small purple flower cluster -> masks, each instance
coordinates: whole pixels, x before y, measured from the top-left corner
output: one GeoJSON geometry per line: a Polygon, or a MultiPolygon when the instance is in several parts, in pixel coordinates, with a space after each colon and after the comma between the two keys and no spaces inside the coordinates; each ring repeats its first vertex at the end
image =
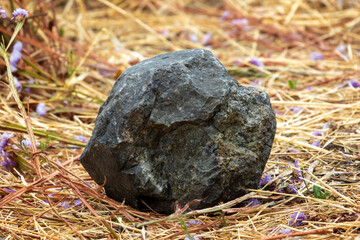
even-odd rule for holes
{"type": "Polygon", "coordinates": [[[280,229],[280,234],[285,235],[285,234],[289,234],[291,231],[291,229],[283,228],[280,229]]]}
{"type": "Polygon", "coordinates": [[[300,171],[299,164],[299,160],[297,159],[295,159],[294,166],[295,167],[295,171],[293,173],[293,180],[299,182],[301,181],[303,177],[302,176],[301,169],[300,171]]]}
{"type": "Polygon", "coordinates": [[[316,136],[322,136],[322,132],[320,131],[315,131],[311,133],[311,135],[316,136]]]}
{"type": "Polygon", "coordinates": [[[165,36],[169,35],[170,33],[170,31],[165,29],[164,29],[160,31],[160,35],[161,34],[165,36]]]}
{"type": "Polygon", "coordinates": [[[20,60],[21,60],[22,54],[21,56],[22,46],[23,48],[22,42],[18,41],[20,42],[15,43],[13,47],[13,50],[10,56],[10,60],[9,58],[10,64],[11,72],[15,72],[17,69],[17,65],[20,60]]]}
{"type": "Polygon", "coordinates": [[[248,26],[249,24],[247,19],[235,19],[231,21],[231,24],[232,26],[241,27],[241,29],[246,30],[248,29],[248,26]]]}
{"type": "Polygon", "coordinates": [[[248,207],[251,207],[256,206],[261,204],[260,201],[254,198],[250,198],[247,204],[248,207]]]}
{"type": "MultiPolygon", "coordinates": [[[[31,147],[31,141],[28,139],[24,139],[20,142],[20,146],[23,147],[27,148],[27,149],[31,147]]],[[[20,149],[17,145],[13,144],[15,145],[12,145],[13,149],[20,149]]]]}
{"type": "Polygon", "coordinates": [[[38,104],[36,108],[36,111],[39,116],[45,116],[47,114],[45,103],[42,102],[38,104]]]}
{"type": "Polygon", "coordinates": [[[78,135],[74,137],[74,139],[82,142],[87,143],[88,141],[88,140],[85,136],[81,135],[78,135]]]}
{"type": "Polygon", "coordinates": [[[302,107],[294,107],[290,108],[290,110],[291,111],[296,114],[301,112],[303,109],[302,107]]]}
{"type": "Polygon", "coordinates": [[[296,213],[292,214],[289,215],[291,219],[288,224],[291,226],[300,226],[305,224],[302,222],[306,219],[306,215],[304,213],[300,212],[294,212],[296,213]]]}
{"type": "Polygon", "coordinates": [[[14,75],[14,84],[17,91],[18,92],[20,92],[22,89],[22,85],[16,77],[14,75]]]}
{"type": "Polygon", "coordinates": [[[323,55],[321,53],[315,52],[311,52],[310,55],[310,59],[314,61],[319,61],[324,59],[323,55]]]}
{"type": "MultiPolygon", "coordinates": [[[[58,206],[60,208],[68,209],[72,207],[71,201],[70,203],[67,201],[63,201],[59,203],[58,206]]],[[[77,207],[81,207],[83,203],[82,202],[80,199],[77,199],[73,200],[73,205],[77,207]]],[[[55,197],[54,194],[48,194],[49,199],[50,198],[54,198],[55,197]]],[[[55,188],[50,189],[54,191],[59,191],[59,189],[55,188]]],[[[43,202],[48,203],[49,203],[48,200],[44,199],[43,198],[43,202]]],[[[63,192],[63,190],[60,190],[60,192],[63,192]]],[[[51,200],[50,200],[51,202],[53,201],[51,200]]]]}
{"type": "MultiPolygon", "coordinates": [[[[64,201],[60,203],[59,207],[61,207],[65,209],[67,209],[71,208],[71,206],[69,202],[65,201],[64,201]]],[[[74,205],[77,207],[81,207],[82,205],[82,204],[81,200],[77,199],[73,201],[74,205]]]]}
{"type": "MultiPolygon", "coordinates": [[[[320,141],[318,140],[316,140],[312,142],[311,145],[317,147],[321,146],[320,145],[320,141]]],[[[315,131],[311,133],[311,135],[316,136],[322,136],[322,132],[320,131],[315,131]]]]}
{"type": "Polygon", "coordinates": [[[294,153],[298,153],[298,150],[294,149],[295,148],[290,148],[289,151],[294,153]]]}
{"type": "Polygon", "coordinates": [[[269,175],[271,174],[267,174],[266,176],[261,179],[259,184],[259,188],[263,188],[266,184],[272,180],[271,176],[269,175]]]}
{"type": "Polygon", "coordinates": [[[351,87],[355,88],[359,88],[360,87],[360,83],[356,80],[358,79],[350,79],[349,84],[351,87]]]}
{"type": "Polygon", "coordinates": [[[264,64],[261,60],[256,58],[252,58],[249,62],[249,63],[258,67],[259,68],[264,68],[264,64]]]}
{"type": "Polygon", "coordinates": [[[198,36],[195,34],[190,34],[189,39],[191,42],[197,42],[198,40],[198,36]]]}
{"type": "Polygon", "coordinates": [[[320,141],[318,140],[317,140],[313,142],[312,141],[311,145],[317,147],[321,146],[320,145],[320,141]]]}
{"type": "MultiPolygon", "coordinates": [[[[301,171],[299,167],[299,162],[297,158],[294,163],[294,170],[292,174],[291,182],[285,181],[284,183],[283,178],[280,178],[273,180],[270,174],[265,175],[260,181],[259,184],[259,188],[264,188],[267,190],[271,191],[275,191],[275,190],[281,193],[284,193],[293,194],[297,193],[296,186],[295,184],[298,182],[301,182],[303,178],[302,175],[301,171]]],[[[251,203],[256,205],[256,202],[251,200],[249,202],[250,205],[251,203]]],[[[298,152],[294,149],[290,149],[290,151],[294,152],[298,152]]]]}
{"type": "Polygon", "coordinates": [[[200,225],[201,223],[201,221],[197,220],[189,220],[187,224],[185,225],[187,226],[196,225],[200,225]]]}
{"type": "Polygon", "coordinates": [[[297,192],[296,189],[295,184],[291,184],[287,182],[284,184],[279,185],[278,190],[280,193],[284,193],[295,194],[297,192]]]}
{"type": "Polygon", "coordinates": [[[276,110],[274,110],[275,114],[280,116],[283,115],[284,115],[284,114],[276,110]]]}
{"type": "Polygon", "coordinates": [[[6,18],[7,16],[6,17],[6,12],[3,8],[2,10],[0,5],[0,14],[2,18],[6,18]]]}
{"type": "Polygon", "coordinates": [[[308,91],[313,91],[314,89],[314,87],[312,86],[310,86],[308,87],[307,88],[308,91]]]}
{"type": "Polygon", "coordinates": [[[210,33],[206,33],[203,38],[202,43],[204,46],[209,45],[211,41],[212,38],[212,34],[210,33]]]}
{"type": "Polygon", "coordinates": [[[17,166],[17,162],[16,162],[11,159],[12,155],[11,153],[5,151],[7,150],[5,149],[9,142],[9,139],[15,136],[14,135],[13,133],[8,134],[10,133],[4,132],[0,137],[1,138],[0,145],[0,155],[2,159],[1,165],[5,171],[9,171],[13,168],[17,166]]]}
{"type": "MultiPolygon", "coordinates": [[[[26,89],[25,87],[25,91],[29,93],[33,92],[32,91],[31,87],[27,87],[26,89]]],[[[33,79],[31,79],[27,82],[30,84],[34,84],[35,83],[33,79]]]]}
{"type": "Polygon", "coordinates": [[[13,11],[13,16],[14,17],[10,18],[16,22],[19,22],[24,20],[28,15],[28,11],[24,9],[18,8],[17,9],[13,11]]]}
{"type": "Polygon", "coordinates": [[[7,188],[3,188],[1,189],[9,193],[14,193],[15,191],[11,189],[7,188]]]}
{"type": "Polygon", "coordinates": [[[347,54],[346,47],[345,45],[338,45],[340,46],[336,47],[336,51],[338,51],[341,55],[342,58],[346,61],[350,60],[349,59],[349,55],[347,54]]]}
{"type": "Polygon", "coordinates": [[[76,205],[74,206],[81,207],[82,205],[82,201],[79,199],[77,199],[72,202],[76,205]]]}
{"type": "MultiPolygon", "coordinates": [[[[20,8],[17,8],[17,9],[13,11],[13,17],[10,19],[13,20],[16,22],[20,22],[24,20],[28,15],[28,11],[24,9],[20,8]]],[[[3,8],[2,10],[0,5],[0,14],[2,18],[6,18],[7,17],[6,12],[3,8]]]]}
{"type": "Polygon", "coordinates": [[[223,21],[227,20],[230,16],[230,12],[228,11],[224,11],[222,14],[222,16],[220,18],[221,21],[223,21]]]}
{"type": "MultiPolygon", "coordinates": [[[[249,24],[248,19],[244,18],[239,18],[237,19],[232,19],[230,22],[230,24],[238,29],[244,30],[248,30],[249,28],[249,24]]],[[[231,15],[229,11],[224,11],[221,16],[220,19],[220,21],[224,21],[230,19],[231,17],[231,15]]]]}

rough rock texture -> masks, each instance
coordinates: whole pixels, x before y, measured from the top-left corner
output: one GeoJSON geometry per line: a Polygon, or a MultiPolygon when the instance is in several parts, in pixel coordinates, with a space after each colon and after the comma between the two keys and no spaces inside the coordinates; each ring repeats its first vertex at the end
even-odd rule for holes
{"type": "Polygon", "coordinates": [[[221,201],[228,201],[245,194],[247,188],[257,188],[260,179],[271,149],[276,127],[276,121],[267,93],[252,87],[247,88],[242,86],[228,74],[223,65],[208,50],[196,49],[163,54],[144,61],[126,70],[117,80],[109,96],[100,109],[92,136],[81,157],[82,164],[98,184],[103,184],[106,177],[105,188],[108,196],[137,208],[144,208],[142,200],[156,211],[166,213],[173,212],[176,199],[183,205],[193,200],[205,198],[202,202],[192,205],[192,209],[214,206],[221,201]]]}

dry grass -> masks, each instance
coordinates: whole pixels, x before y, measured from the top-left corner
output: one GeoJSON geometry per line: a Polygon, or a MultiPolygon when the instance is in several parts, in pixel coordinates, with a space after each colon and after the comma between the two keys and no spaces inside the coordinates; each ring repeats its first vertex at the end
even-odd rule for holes
{"type": "MultiPolygon", "coordinates": [[[[360,234],[359,180],[360,158],[360,90],[349,85],[349,80],[359,78],[360,38],[360,2],[347,0],[263,1],[250,0],[198,1],[184,0],[180,1],[150,0],[123,1],[119,0],[75,1],[38,1],[24,0],[22,5],[13,4],[28,9],[31,14],[17,38],[24,43],[23,57],[15,74],[24,87],[32,87],[32,92],[21,91],[20,96],[29,113],[34,134],[38,141],[51,140],[45,151],[23,153],[14,150],[18,160],[28,164],[27,170],[7,171],[0,170],[0,238],[12,239],[185,239],[185,232],[180,223],[198,219],[202,224],[188,227],[189,232],[200,239],[279,239],[287,237],[278,233],[281,228],[289,228],[294,239],[357,239],[360,234]],[[251,197],[257,197],[262,203],[254,207],[236,206],[231,202],[213,209],[168,216],[140,212],[106,197],[102,189],[92,181],[78,160],[81,149],[85,144],[73,138],[78,135],[90,137],[100,104],[105,100],[116,78],[122,71],[141,60],[161,53],[188,48],[203,48],[202,39],[208,33],[213,34],[209,44],[211,50],[242,85],[254,84],[268,92],[277,115],[278,126],[272,152],[264,173],[278,179],[290,179],[294,160],[298,159],[305,179],[296,185],[297,193],[289,194],[265,190],[252,190],[252,194],[236,200],[242,202],[251,197]],[[299,211],[306,213],[305,225],[295,227],[288,225],[289,215],[299,211]],[[311,190],[314,184],[331,194],[328,199],[316,198],[311,190]],[[231,19],[246,18],[250,24],[247,29],[230,25],[231,19]],[[46,102],[48,113],[45,117],[37,116],[35,109],[38,102],[46,102]],[[261,72],[248,62],[253,57],[263,60],[265,67],[261,72]],[[324,60],[314,61],[308,57],[311,52],[323,53],[324,60]],[[230,11],[230,18],[224,21],[219,20],[224,10],[230,11]],[[197,34],[198,42],[189,41],[190,34],[197,34]],[[289,88],[288,81],[296,82],[296,89],[289,88]],[[315,131],[323,131],[321,136],[311,135],[315,131]],[[341,45],[346,46],[342,52],[336,49],[341,45]],[[73,202],[80,199],[82,203],[80,207],[73,202]],[[40,159],[41,167],[36,165],[36,159],[40,159]],[[28,84],[28,79],[33,79],[36,83],[28,84]],[[319,147],[311,144],[319,140],[319,147]],[[41,176],[35,172],[39,167],[41,176]],[[63,207],[66,202],[72,207],[63,207]],[[71,62],[70,50],[74,56],[71,62]],[[10,194],[8,188],[16,192],[10,194]],[[235,63],[241,57],[241,63],[235,63]]],[[[25,124],[7,86],[1,84],[0,132],[15,131],[14,144],[27,137],[25,124]]],[[[6,18],[0,28],[1,33],[7,40],[16,26],[6,18]]],[[[7,83],[5,63],[0,59],[1,82],[7,83]]],[[[3,1],[1,6],[9,12],[11,1],[3,1]]]]}

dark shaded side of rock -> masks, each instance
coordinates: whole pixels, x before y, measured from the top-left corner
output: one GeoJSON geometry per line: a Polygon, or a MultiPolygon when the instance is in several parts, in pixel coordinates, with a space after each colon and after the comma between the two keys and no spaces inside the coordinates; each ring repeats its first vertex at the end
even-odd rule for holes
{"type": "Polygon", "coordinates": [[[194,49],[162,54],[142,62],[126,70],[117,80],[108,98],[101,106],[90,141],[81,156],[81,162],[94,180],[101,185],[105,182],[105,189],[108,196],[136,208],[143,207],[142,200],[154,210],[163,213],[170,213],[174,211],[174,202],[178,201],[183,205],[195,199],[206,198],[202,202],[191,205],[192,210],[216,205],[220,202],[228,201],[245,194],[247,188],[257,188],[271,149],[276,129],[276,120],[267,93],[252,87],[247,88],[240,85],[236,80],[229,76],[224,66],[208,50],[194,49]]]}

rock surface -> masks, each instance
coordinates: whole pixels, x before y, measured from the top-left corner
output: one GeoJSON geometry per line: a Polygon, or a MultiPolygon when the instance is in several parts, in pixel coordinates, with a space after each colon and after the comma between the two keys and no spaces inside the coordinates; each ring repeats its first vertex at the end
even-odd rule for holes
{"type": "Polygon", "coordinates": [[[195,199],[206,198],[199,203],[191,204],[192,209],[214,206],[222,201],[228,201],[245,194],[247,188],[257,188],[271,149],[276,129],[276,120],[267,93],[252,87],[243,87],[236,80],[229,76],[225,68],[208,50],[194,49],[163,54],[144,61],[126,70],[117,80],[108,98],[100,108],[92,136],[81,157],[81,162],[94,180],[99,184],[103,184],[105,179],[105,189],[108,196],[136,208],[144,208],[144,202],[156,211],[164,213],[173,213],[175,201],[179,201],[182,206],[195,199]]]}

